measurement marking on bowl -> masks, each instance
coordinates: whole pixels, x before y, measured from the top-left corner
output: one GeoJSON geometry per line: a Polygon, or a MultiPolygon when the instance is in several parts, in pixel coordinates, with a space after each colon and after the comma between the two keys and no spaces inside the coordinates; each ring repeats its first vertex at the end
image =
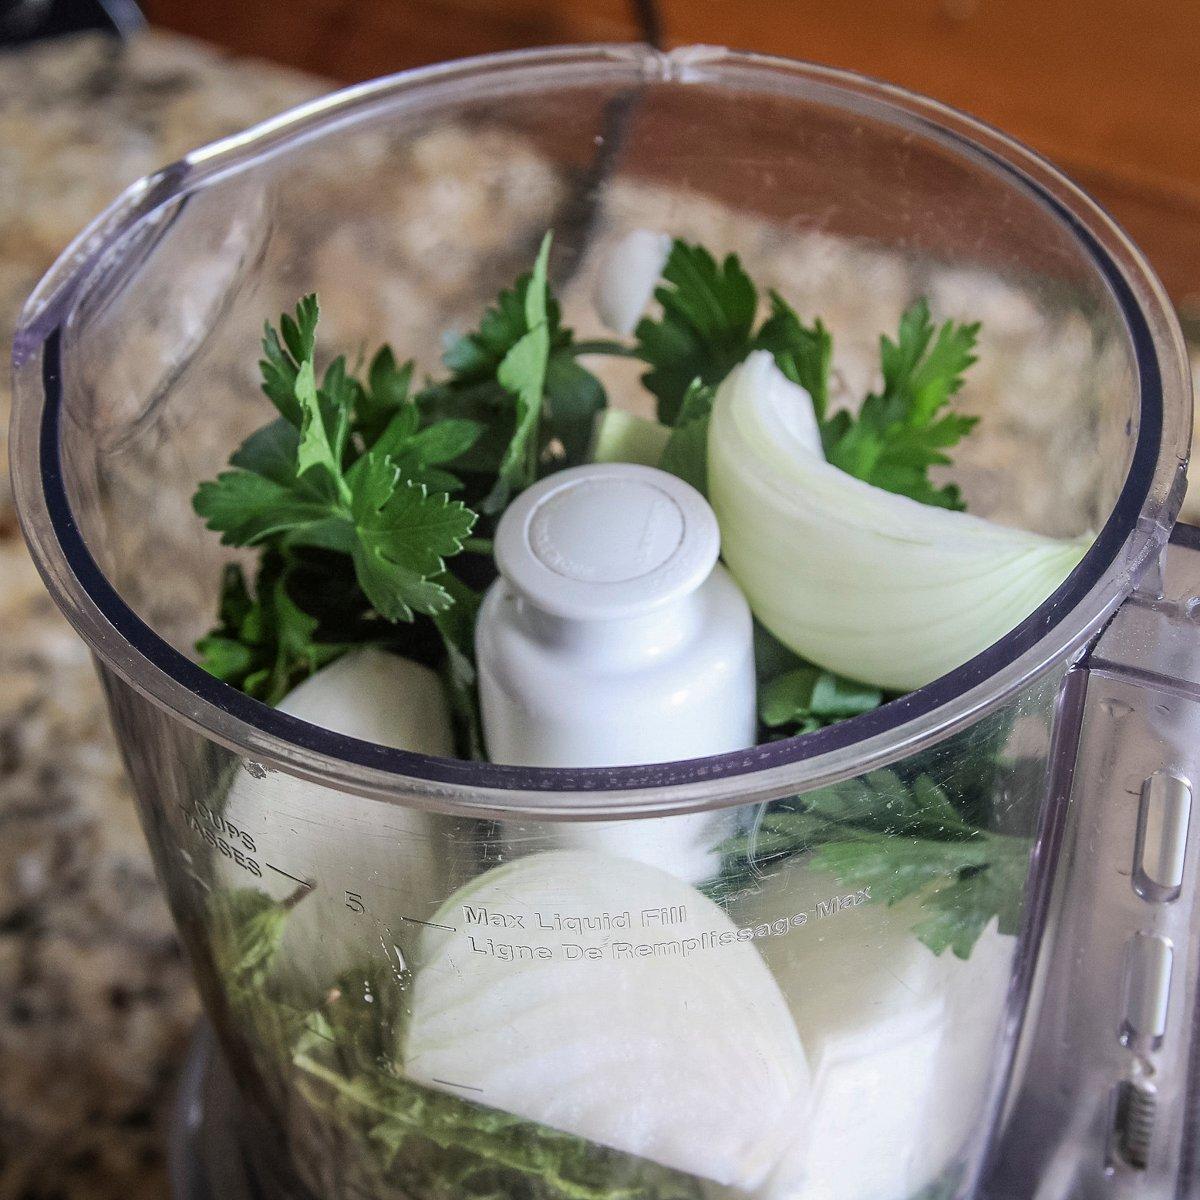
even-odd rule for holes
{"type": "Polygon", "coordinates": [[[477,1086],[464,1084],[433,1077],[432,1082],[446,1086],[482,1093],[484,1089],[477,1086]]]}
{"type": "Polygon", "coordinates": [[[270,869],[278,873],[311,890],[317,886],[310,880],[298,877],[264,860],[264,864],[270,869]]]}
{"type": "Polygon", "coordinates": [[[407,916],[401,916],[400,920],[424,926],[442,929],[455,933],[457,928],[442,924],[418,919],[407,916]]]}

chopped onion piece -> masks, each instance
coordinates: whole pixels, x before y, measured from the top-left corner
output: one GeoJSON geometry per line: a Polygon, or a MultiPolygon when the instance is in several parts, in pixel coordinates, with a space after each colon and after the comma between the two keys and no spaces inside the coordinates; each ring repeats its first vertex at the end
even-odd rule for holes
{"type": "MultiPolygon", "coordinates": [[[[438,819],[412,808],[375,801],[269,768],[265,773],[239,771],[221,810],[207,822],[231,850],[213,856],[220,880],[229,887],[259,887],[280,900],[297,891],[301,878],[312,883],[289,914],[273,970],[274,977],[297,995],[315,1003],[342,972],[390,952],[409,930],[400,917],[423,918],[436,908],[452,884],[446,879],[452,855],[443,840],[438,819]],[[280,844],[279,830],[286,830],[286,854],[270,852],[270,867],[262,855],[268,846],[280,844]],[[375,898],[359,895],[359,886],[384,881],[375,898]]],[[[346,654],[298,685],[279,705],[280,710],[335,732],[395,748],[445,756],[453,754],[452,729],[443,690],[436,674],[422,665],[371,647],[346,654]]]]}
{"type": "Polygon", "coordinates": [[[710,499],[721,527],[723,556],[762,624],[789,648],[822,667],[888,690],[911,691],[964,663],[1018,625],[1061,584],[1087,550],[1092,538],[1057,539],[1003,526],[971,515],[926,505],[868,484],[827,463],[813,445],[814,418],[809,394],[785,378],[768,352],[757,351],[731,373],[717,391],[708,440],[710,499]]]}
{"type": "Polygon", "coordinates": [[[595,306],[604,324],[615,333],[624,336],[631,334],[648,305],[671,250],[672,240],[668,235],[639,228],[626,234],[611,247],[600,264],[595,293],[595,306]]]}
{"type": "Polygon", "coordinates": [[[414,1080],[705,1179],[749,1190],[763,1183],[782,1154],[804,1138],[809,1092],[808,1066],[784,998],[750,938],[740,935],[723,910],[681,880],[646,864],[587,851],[556,851],[525,857],[485,873],[453,895],[422,932],[403,1059],[406,1072],[414,1080]]]}

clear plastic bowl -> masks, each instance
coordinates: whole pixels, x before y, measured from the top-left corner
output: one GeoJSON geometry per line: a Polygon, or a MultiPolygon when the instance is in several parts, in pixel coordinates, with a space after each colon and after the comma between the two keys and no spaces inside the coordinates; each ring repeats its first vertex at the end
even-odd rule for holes
{"type": "MultiPolygon", "coordinates": [[[[519,53],[431,68],[349,89],[191,155],[132,188],[73,244],[30,299],[17,336],[13,472],[23,527],[51,592],[93,650],[160,874],[243,1103],[246,1150],[269,1197],[698,1197],[717,1190],[788,1200],[884,1200],[972,1193],[1006,1088],[1051,868],[1042,841],[1057,815],[1046,794],[1057,693],[1063,674],[1161,551],[1180,503],[1190,414],[1184,352],[1161,288],[1121,231],[1053,168],[993,130],[933,102],[844,72],[704,47],[669,53],[617,45],[519,53]],[[197,667],[190,646],[210,622],[224,551],[190,511],[190,494],[270,412],[254,381],[260,325],[312,289],[323,297],[322,345],[354,352],[385,339],[433,371],[444,332],[465,326],[530,260],[545,229],[555,229],[554,287],[586,336],[591,274],[606,245],[633,227],[660,228],[740,255],[753,276],[833,327],[836,368],[848,394],[869,385],[877,338],[916,295],[929,295],[938,315],[983,320],[981,360],[961,401],[984,418],[955,471],[975,512],[1051,534],[1098,533],[1081,565],[1035,614],[962,668],[881,709],[812,735],[688,762],[596,770],[531,769],[419,756],[334,734],[246,698],[197,667]],[[672,816],[709,831],[713,875],[702,880],[593,853],[556,854],[563,820],[654,821],[669,846],[672,816]],[[870,843],[878,866],[840,873],[826,843],[870,843]],[[857,807],[875,815],[844,838],[813,815],[857,807]],[[947,834],[945,803],[987,835],[947,834]],[[944,869],[893,905],[934,854],[944,869]],[[978,929],[979,890],[1002,916],[978,929]],[[938,955],[929,923],[961,937],[938,955]]],[[[619,371],[605,378],[614,405],[636,393],[619,371]]]]}

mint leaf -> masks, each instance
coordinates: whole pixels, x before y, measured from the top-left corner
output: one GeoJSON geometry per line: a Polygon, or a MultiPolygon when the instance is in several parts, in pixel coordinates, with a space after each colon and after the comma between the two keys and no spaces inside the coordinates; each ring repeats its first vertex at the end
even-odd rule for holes
{"type": "Polygon", "coordinates": [[[707,497],[708,432],[715,389],[695,378],[682,399],[675,423],[660,460],[659,467],[690,484],[707,497]]]}
{"type": "Polygon", "coordinates": [[[944,451],[954,445],[975,426],[977,418],[956,414],[938,414],[962,386],[964,372],[973,362],[979,326],[948,321],[935,331],[926,301],[918,300],[903,313],[897,341],[881,338],[881,355],[884,384],[882,392],[868,396],[856,418],[843,411],[821,426],[827,460],[855,476],[884,489],[927,504],[961,510],[964,506],[958,489],[953,484],[937,488],[928,479],[929,467],[952,463],[944,451]]]}
{"type": "Polygon", "coordinates": [[[751,335],[757,304],[757,292],[735,254],[728,255],[720,265],[705,248],[676,239],[663,270],[663,283],[654,294],[663,310],[660,319],[642,318],[635,330],[637,356],[652,367],[641,379],[657,399],[657,417],[662,423],[674,425],[688,388],[696,378],[705,384],[717,385],[754,348],[751,335]]]}

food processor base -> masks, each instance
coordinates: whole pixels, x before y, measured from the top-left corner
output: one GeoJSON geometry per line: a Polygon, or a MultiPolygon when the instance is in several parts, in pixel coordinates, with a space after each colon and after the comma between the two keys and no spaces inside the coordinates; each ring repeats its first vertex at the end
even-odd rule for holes
{"type": "Polygon", "coordinates": [[[236,1134],[236,1101],[232,1082],[218,1053],[211,1029],[203,1022],[195,1034],[179,1084],[172,1117],[168,1143],[168,1165],[171,1200],[259,1200],[263,1193],[255,1184],[241,1144],[236,1134]]]}

